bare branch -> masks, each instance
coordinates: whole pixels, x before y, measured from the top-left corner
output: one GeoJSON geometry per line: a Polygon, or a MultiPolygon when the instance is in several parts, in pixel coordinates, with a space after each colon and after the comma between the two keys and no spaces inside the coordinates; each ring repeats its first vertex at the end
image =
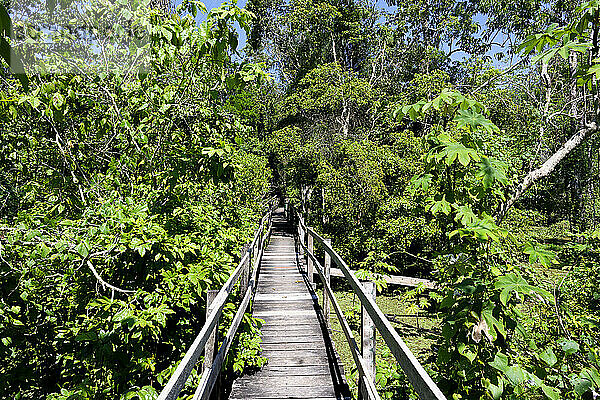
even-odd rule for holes
{"type": "Polygon", "coordinates": [[[88,267],[99,282],[103,288],[108,288],[114,291],[122,293],[135,293],[135,291],[131,290],[122,289],[112,285],[103,280],[100,276],[97,271],[92,264],[91,261],[87,260],[86,262],[88,267]]]}

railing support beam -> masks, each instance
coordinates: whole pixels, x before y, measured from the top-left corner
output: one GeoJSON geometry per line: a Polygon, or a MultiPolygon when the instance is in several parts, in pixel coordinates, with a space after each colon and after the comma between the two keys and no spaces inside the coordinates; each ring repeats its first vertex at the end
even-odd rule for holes
{"type": "MultiPolygon", "coordinates": [[[[324,271],[325,278],[327,285],[330,285],[331,279],[331,257],[327,251],[325,251],[324,264],[324,271]]],[[[330,307],[329,303],[329,299],[327,295],[325,290],[323,290],[323,310],[325,323],[329,326],[330,307]]],[[[331,239],[327,238],[324,242],[331,247],[331,239]]]]}
{"type": "MultiPolygon", "coordinates": [[[[214,328],[209,337],[205,346],[205,354],[203,362],[203,371],[209,368],[212,364],[214,360],[216,348],[216,335],[218,331],[218,321],[214,328]]],[[[207,290],[206,295],[206,318],[207,320],[213,309],[211,305],[217,296],[220,290],[207,290]]]]}
{"type": "MultiPolygon", "coordinates": [[[[376,375],[376,365],[375,361],[376,353],[376,342],[375,338],[376,332],[375,326],[373,321],[364,307],[361,307],[361,351],[363,359],[373,378],[374,379],[376,375]]],[[[374,282],[370,281],[364,281],[362,285],[366,294],[375,302],[376,296],[376,286],[374,282]]],[[[363,399],[369,399],[366,385],[361,380],[360,389],[363,399]]],[[[365,377],[361,377],[361,379],[365,379],[365,377]]]]}
{"type": "MultiPolygon", "coordinates": [[[[307,255],[307,271],[308,279],[311,284],[313,284],[314,280],[313,273],[314,275],[314,267],[313,260],[309,257],[307,255]]],[[[308,231],[307,239],[308,243],[308,251],[312,254],[314,254],[314,250],[313,237],[310,231],[308,231]]]]}

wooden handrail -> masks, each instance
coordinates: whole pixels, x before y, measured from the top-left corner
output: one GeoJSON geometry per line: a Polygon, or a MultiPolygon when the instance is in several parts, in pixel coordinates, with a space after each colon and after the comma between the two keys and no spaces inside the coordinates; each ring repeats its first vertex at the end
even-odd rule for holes
{"type": "MultiPolygon", "coordinates": [[[[368,314],[382,337],[421,399],[426,400],[446,400],[444,395],[424,369],[398,334],[385,315],[379,308],[373,299],[365,293],[360,282],[352,272],[341,257],[322,236],[306,225],[300,214],[294,208],[294,214],[298,220],[299,236],[305,235],[318,243],[340,269],[345,277],[347,282],[359,299],[364,309],[368,314]]],[[[330,286],[325,284],[325,278],[315,256],[310,250],[310,246],[305,246],[301,236],[300,241],[314,267],[317,266],[317,271],[324,283],[324,287],[331,299],[332,304],[336,304],[330,286]]],[[[362,376],[369,378],[368,373],[362,375],[360,357],[355,357],[350,337],[346,335],[356,363],[362,376]]],[[[338,317],[343,328],[342,319],[338,317]]]]}
{"type": "Polygon", "coordinates": [[[250,247],[252,249],[259,245],[258,254],[251,260],[251,251],[246,251],[236,268],[222,287],[209,308],[210,312],[202,329],[188,349],[184,357],[178,365],[175,371],[159,395],[158,400],[174,400],[178,398],[180,393],[188,379],[206,345],[207,341],[217,325],[228,298],[236,284],[240,279],[245,268],[249,268],[253,260],[252,271],[247,271],[250,278],[247,287],[244,291],[244,296],[225,338],[220,347],[210,368],[203,372],[200,383],[193,399],[207,399],[214,386],[223,362],[232,342],[255,288],[255,282],[256,272],[260,264],[265,244],[271,232],[272,224],[272,214],[278,204],[272,200],[272,204],[268,211],[261,219],[250,247]],[[265,227],[265,222],[268,218],[268,223],[265,227]]]}
{"type": "Polygon", "coordinates": [[[371,375],[367,366],[366,366],[350,327],[336,298],[331,287],[327,282],[322,266],[315,256],[308,249],[302,242],[302,246],[314,263],[316,269],[321,279],[325,291],[330,300],[350,348],[352,356],[359,371],[360,376],[366,377],[365,382],[369,392],[369,398],[379,400],[380,398],[375,386],[373,377],[371,375]]]}

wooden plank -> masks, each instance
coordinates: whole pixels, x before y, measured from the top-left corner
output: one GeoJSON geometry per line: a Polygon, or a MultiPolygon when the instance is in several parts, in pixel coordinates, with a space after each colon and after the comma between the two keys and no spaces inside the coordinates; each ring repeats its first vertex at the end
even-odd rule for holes
{"type": "MultiPolygon", "coordinates": [[[[273,400],[275,399],[280,400],[284,398],[280,397],[268,397],[270,398],[264,397],[253,397],[255,396],[247,397],[234,397],[230,396],[228,400],[273,400]]],[[[304,397],[303,400],[340,400],[336,397],[309,397],[311,398],[304,397]]]]}
{"type": "MultiPolygon", "coordinates": [[[[330,285],[331,269],[331,258],[327,252],[325,252],[324,263],[324,271],[323,269],[325,280],[327,285],[330,285]]],[[[330,311],[329,300],[327,295],[325,291],[323,291],[323,298],[322,305],[325,323],[329,326],[329,321],[330,311]]],[[[328,244],[331,245],[331,239],[325,239],[328,244]]]]}
{"type": "Polygon", "coordinates": [[[260,302],[255,302],[254,309],[256,313],[260,313],[274,311],[310,311],[315,310],[315,305],[312,300],[302,300],[298,301],[294,301],[278,302],[273,301],[267,302],[264,301],[260,302]]]}
{"type": "MultiPolygon", "coordinates": [[[[205,347],[204,354],[205,354],[203,362],[203,371],[207,369],[213,364],[214,356],[217,350],[216,345],[216,336],[218,329],[218,324],[217,324],[210,336],[205,347]]],[[[206,319],[208,319],[209,315],[212,310],[210,306],[218,294],[218,290],[207,290],[206,297],[206,302],[207,306],[206,311],[206,319]]]]}
{"type": "MultiPolygon", "coordinates": [[[[376,375],[376,356],[375,352],[376,348],[375,339],[375,325],[366,311],[363,306],[361,308],[361,353],[365,362],[365,365],[368,369],[371,375],[371,378],[374,379],[376,375]]],[[[368,296],[375,300],[376,296],[376,287],[374,282],[370,281],[362,282],[363,287],[368,296]]],[[[368,398],[368,389],[364,381],[367,377],[362,377],[361,381],[359,385],[363,398],[368,398]]]]}
{"type": "Polygon", "coordinates": [[[283,309],[285,310],[280,310],[266,311],[256,312],[255,315],[260,318],[269,317],[282,317],[287,318],[302,317],[306,317],[312,320],[316,320],[315,312],[313,308],[313,310],[289,310],[283,309]]]}
{"type": "Polygon", "coordinates": [[[286,352],[299,351],[318,350],[319,351],[326,352],[326,348],[323,339],[319,341],[299,342],[294,342],[290,341],[277,343],[262,342],[261,347],[264,354],[273,351],[282,351],[286,352]]]}
{"type": "Polygon", "coordinates": [[[329,361],[326,355],[321,352],[318,355],[302,353],[292,352],[294,354],[283,354],[279,351],[277,354],[271,353],[263,355],[268,358],[268,365],[273,366],[287,366],[291,365],[304,366],[311,366],[328,365],[329,361]]]}
{"type": "Polygon", "coordinates": [[[307,382],[306,386],[267,386],[259,382],[255,383],[249,383],[236,389],[236,396],[244,396],[245,393],[248,396],[256,397],[300,399],[304,399],[308,397],[314,397],[335,396],[335,391],[332,384],[320,386],[310,386],[307,382]]]}
{"type": "Polygon", "coordinates": [[[320,348],[294,348],[290,347],[286,348],[285,347],[273,349],[268,348],[262,349],[262,353],[265,357],[269,358],[271,357],[276,358],[289,357],[293,358],[297,356],[300,356],[306,359],[312,358],[316,360],[327,357],[324,349],[320,348]]]}
{"type": "Polygon", "coordinates": [[[318,296],[305,292],[299,293],[288,293],[268,294],[264,294],[255,296],[255,304],[260,301],[284,301],[307,300],[316,300],[318,296]]]}
{"type": "Polygon", "coordinates": [[[262,335],[273,335],[289,332],[289,334],[294,334],[298,332],[309,334],[321,334],[322,332],[321,328],[312,321],[305,323],[289,323],[285,325],[271,323],[271,321],[267,321],[261,328],[262,335]]]}
{"type": "Polygon", "coordinates": [[[262,343],[263,345],[276,344],[290,344],[295,343],[304,344],[316,342],[324,345],[324,340],[322,335],[317,335],[305,334],[301,336],[299,335],[286,335],[283,331],[279,331],[279,335],[277,332],[271,332],[268,336],[264,337],[262,343]]]}
{"type": "Polygon", "coordinates": [[[333,383],[330,374],[297,375],[287,376],[272,376],[261,372],[256,374],[239,379],[239,385],[241,388],[250,386],[257,384],[278,388],[293,387],[309,387],[313,386],[332,387],[333,383]]]}
{"type": "Polygon", "coordinates": [[[268,365],[263,368],[259,373],[263,373],[267,374],[271,376],[286,375],[290,375],[296,376],[318,374],[330,374],[330,367],[324,363],[323,365],[301,366],[293,365],[295,366],[278,366],[268,365]]]}

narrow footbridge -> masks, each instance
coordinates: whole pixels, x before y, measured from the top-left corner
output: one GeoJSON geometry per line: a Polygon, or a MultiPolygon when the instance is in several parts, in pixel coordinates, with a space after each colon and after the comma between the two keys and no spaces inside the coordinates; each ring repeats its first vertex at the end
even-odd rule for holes
{"type": "Polygon", "coordinates": [[[333,345],[328,322],[331,308],[339,321],[349,346],[359,374],[359,396],[364,399],[379,399],[374,379],[376,368],[374,345],[376,328],[421,399],[446,399],[415,358],[374,301],[374,285],[370,282],[360,282],[333,248],[330,242],[305,224],[301,215],[289,205],[282,208],[273,200],[262,219],[253,240],[237,267],[220,290],[208,293],[208,310],[205,324],[159,396],[159,400],[178,399],[193,371],[202,369],[201,379],[193,395],[193,400],[217,398],[213,392],[222,366],[244,314],[250,309],[254,317],[265,320],[261,328],[262,344],[262,355],[268,359],[267,364],[256,373],[244,375],[235,381],[229,396],[230,400],[304,399],[317,400],[350,399],[351,395],[345,380],[343,368],[333,345]],[[336,265],[363,306],[361,347],[356,341],[332,290],[330,283],[332,260],[336,265]],[[226,303],[233,301],[239,305],[224,339],[216,337],[219,320],[226,303]],[[313,278],[317,274],[323,285],[323,298],[321,302],[315,292],[313,278]],[[320,247],[324,258],[322,263],[315,255],[315,244],[320,247]],[[204,353],[202,366],[198,361],[204,353]]]}

